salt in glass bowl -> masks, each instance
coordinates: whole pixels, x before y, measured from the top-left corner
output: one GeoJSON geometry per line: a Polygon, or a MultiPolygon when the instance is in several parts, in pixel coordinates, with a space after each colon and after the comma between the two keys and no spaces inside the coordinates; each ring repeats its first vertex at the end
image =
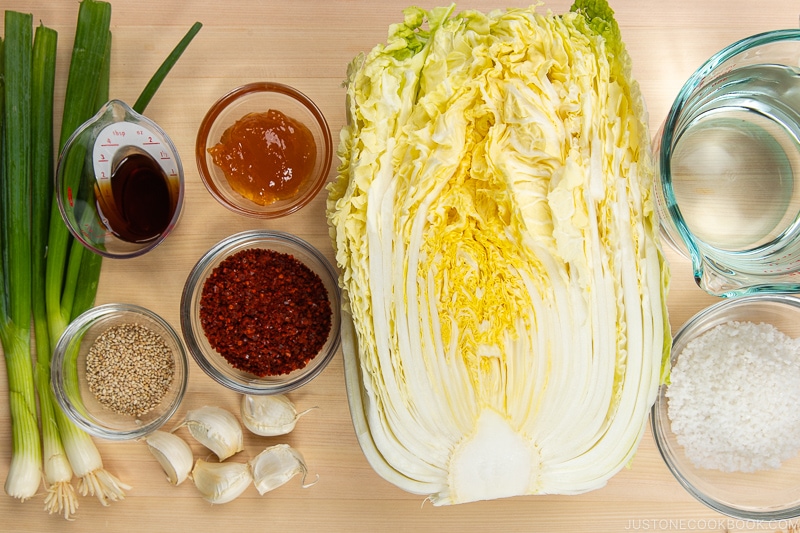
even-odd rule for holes
{"type": "Polygon", "coordinates": [[[111,303],[91,308],[71,322],[61,336],[54,350],[51,365],[51,384],[58,404],[70,419],[78,426],[93,436],[111,440],[128,440],[142,438],[164,425],[174,414],[182,402],[188,383],[188,360],[182,341],[170,324],[155,313],[143,307],[121,303],[111,303]],[[174,368],[171,383],[161,401],[151,411],[137,416],[115,412],[101,403],[90,388],[87,372],[87,356],[95,340],[111,327],[134,324],[145,327],[162,339],[173,356],[174,368]]]}
{"type": "Polygon", "coordinates": [[[197,262],[186,281],[181,300],[180,320],[185,341],[190,353],[200,368],[216,382],[238,393],[256,395],[263,395],[285,393],[307,384],[322,372],[332,360],[340,345],[341,314],[341,300],[337,273],[327,259],[315,248],[303,240],[289,233],[264,230],[252,230],[235,234],[217,243],[197,262]],[[247,249],[266,249],[291,256],[303,264],[319,277],[326,291],[331,310],[331,327],[326,340],[318,353],[303,367],[286,374],[261,376],[235,368],[211,345],[204,331],[200,316],[202,292],[207,279],[218,266],[227,258],[247,249]]]}
{"type": "MultiPolygon", "coordinates": [[[[741,520],[785,520],[800,517],[800,455],[784,461],[779,468],[757,470],[753,473],[727,472],[717,469],[699,468],[688,458],[685,450],[672,430],[672,423],[668,412],[669,400],[666,395],[670,384],[661,386],[651,414],[652,431],[657,446],[668,468],[683,488],[699,501],[718,512],[741,520]]],[[[763,294],[723,300],[701,311],[683,325],[672,341],[671,368],[675,367],[687,345],[694,339],[720,325],[730,321],[770,324],[792,339],[800,338],[800,298],[791,295],[763,294]]],[[[701,413],[710,413],[713,406],[697,403],[701,413]]],[[[724,438],[723,428],[715,428],[715,433],[724,438]]],[[[715,379],[724,380],[727,375],[714,373],[715,379]]],[[[798,411],[799,405],[787,405],[788,409],[798,411]]],[[[780,434],[779,438],[792,438],[780,434]]]]}
{"type": "Polygon", "coordinates": [[[334,150],[330,131],[324,115],[312,100],[296,89],[284,84],[269,82],[255,82],[236,88],[225,95],[212,105],[202,121],[197,135],[195,151],[197,167],[201,178],[211,195],[224,206],[234,212],[246,216],[265,219],[281,217],[297,211],[309,203],[322,188],[326,181],[331,167],[334,150]],[[297,192],[289,198],[281,199],[267,205],[261,205],[243,196],[232,188],[222,169],[215,164],[208,149],[218,143],[226,130],[248,113],[262,113],[269,110],[276,110],[306,126],[313,136],[316,147],[315,163],[311,174],[302,184],[297,192]]]}

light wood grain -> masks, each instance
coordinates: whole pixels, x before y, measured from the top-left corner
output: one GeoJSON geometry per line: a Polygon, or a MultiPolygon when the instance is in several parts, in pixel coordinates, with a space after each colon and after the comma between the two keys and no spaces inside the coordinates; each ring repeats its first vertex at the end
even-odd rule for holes
{"type": "MultiPolygon", "coordinates": [[[[345,395],[341,354],[318,379],[291,396],[300,407],[320,407],[302,419],[293,433],[283,438],[247,437],[244,456],[252,456],[267,445],[285,441],[300,450],[320,482],[305,490],[295,481],[261,498],[253,487],[235,502],[214,507],[201,500],[190,482],[172,488],[143,444],[97,441],[108,469],[133,486],[126,499],[105,508],[84,497],[74,523],[44,513],[42,494],[23,504],[0,493],[0,531],[18,532],[77,531],[92,533],[104,531],[314,531],[431,531],[620,532],[630,530],[687,531],[755,531],[756,525],[731,522],[693,500],[668,473],[647,431],[633,463],[602,489],[575,497],[526,497],[438,508],[393,487],[377,475],[366,462],[353,431],[345,395]]],[[[333,259],[324,216],[324,192],[301,212],[281,220],[264,222],[238,217],[218,205],[204,189],[193,163],[195,133],[206,110],[220,95],[245,82],[267,80],[292,84],[319,104],[335,137],[344,122],[344,91],[341,86],[347,63],[357,54],[385,40],[389,24],[402,19],[403,2],[359,0],[320,2],[316,0],[161,0],[113,1],[112,96],[132,103],[159,63],[196,20],[205,25],[149,106],[147,114],[169,132],[185,162],[187,188],[185,210],[177,230],[162,245],[142,258],[105,262],[97,303],[119,301],[148,306],[178,328],[180,295],[185,278],[197,259],[217,240],[244,229],[267,228],[291,231],[309,241],[333,259]]],[[[800,7],[795,0],[746,1],[742,0],[616,0],[613,4],[650,112],[650,126],[655,133],[683,81],[704,59],[732,41],[761,31],[797,26],[800,7]]],[[[56,111],[60,113],[78,0],[3,0],[2,8],[28,12],[60,33],[56,111]]],[[[695,286],[686,261],[668,249],[673,275],[669,304],[673,330],[714,300],[695,286]]],[[[193,365],[188,392],[176,420],[188,409],[209,403],[237,410],[237,396],[219,387],[193,365]]],[[[6,478],[11,446],[7,401],[0,400],[0,479],[6,478]]],[[[459,9],[507,8],[507,1],[471,0],[457,4],[459,9]]],[[[553,0],[545,6],[559,13],[569,9],[569,0],[553,0]]],[[[0,399],[7,397],[4,365],[0,365],[0,399]]],[[[437,2],[423,0],[420,5],[432,8],[437,2]]],[[[196,458],[205,452],[194,444],[196,458]]]]}

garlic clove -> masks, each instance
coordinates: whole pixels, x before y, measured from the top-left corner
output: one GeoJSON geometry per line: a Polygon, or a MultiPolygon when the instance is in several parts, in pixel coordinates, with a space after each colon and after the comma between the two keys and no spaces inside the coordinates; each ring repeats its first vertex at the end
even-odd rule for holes
{"type": "Polygon", "coordinates": [[[305,478],[307,474],[307,468],[301,453],[286,444],[279,444],[267,448],[249,461],[255,486],[261,495],[267,492],[279,487],[287,482],[297,474],[303,474],[303,489],[317,482],[305,485],[305,478]]]}
{"type": "Polygon", "coordinates": [[[294,404],[286,395],[279,394],[275,395],[243,395],[241,403],[241,415],[244,426],[253,433],[262,436],[275,436],[287,434],[293,430],[299,418],[314,408],[308,409],[298,414],[294,404]]]}
{"type": "Polygon", "coordinates": [[[191,476],[195,486],[205,500],[213,504],[221,504],[229,502],[241,495],[253,481],[253,479],[249,465],[235,462],[213,463],[198,459],[192,471],[191,476]]]}
{"type": "Polygon", "coordinates": [[[166,474],[170,483],[176,486],[180,484],[188,477],[193,465],[193,457],[191,449],[187,443],[181,438],[175,434],[162,431],[155,431],[144,439],[151,453],[156,459],[166,474]]]}
{"type": "Polygon", "coordinates": [[[243,435],[241,426],[233,414],[222,408],[214,406],[205,406],[188,412],[184,423],[193,437],[218,456],[218,460],[222,461],[243,450],[243,435]]]}

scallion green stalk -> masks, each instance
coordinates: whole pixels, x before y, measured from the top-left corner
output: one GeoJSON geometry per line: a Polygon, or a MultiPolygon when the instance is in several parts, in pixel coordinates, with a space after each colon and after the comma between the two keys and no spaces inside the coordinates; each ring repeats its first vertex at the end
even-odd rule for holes
{"type": "MultiPolygon", "coordinates": [[[[62,150],[69,136],[98,110],[96,102],[101,83],[99,73],[103,72],[107,54],[110,50],[110,29],[111,7],[109,3],[92,0],[83,0],[80,5],[75,37],[69,71],[58,150],[62,150]]],[[[67,267],[71,248],[72,238],[60,215],[57,202],[54,197],[51,206],[46,273],[46,300],[51,342],[54,346],[69,323],[72,313],[70,292],[75,289],[74,283],[65,281],[65,271],[67,267]],[[68,291],[68,306],[62,306],[64,292],[68,291]]]]}
{"type": "MultiPolygon", "coordinates": [[[[99,283],[99,279],[104,258],[100,254],[92,253],[87,249],[76,239],[71,240],[70,258],[80,257],[80,261],[77,265],[77,280],[71,276],[73,268],[67,267],[66,282],[75,287],[74,294],[71,295],[69,303],[65,299],[61,301],[64,309],[70,309],[70,322],[94,305],[99,283]]],[[[97,110],[109,101],[110,69],[110,46],[103,64],[103,69],[100,74],[98,92],[95,105],[97,110]]],[[[112,39],[109,34],[109,45],[112,39]]]]}
{"type": "Polygon", "coordinates": [[[31,265],[31,219],[30,198],[31,174],[31,82],[32,60],[32,15],[7,10],[4,17],[5,43],[3,53],[4,102],[3,109],[3,171],[0,194],[1,245],[0,292],[0,338],[5,356],[8,377],[9,403],[12,422],[12,458],[4,489],[10,496],[24,500],[35,495],[41,482],[42,453],[38,423],[31,351],[32,276],[31,265]]]}
{"type": "Polygon", "coordinates": [[[152,98],[169,72],[202,27],[201,22],[195,22],[186,34],[165,60],[147,84],[132,108],[139,113],[143,113],[152,98]]]}

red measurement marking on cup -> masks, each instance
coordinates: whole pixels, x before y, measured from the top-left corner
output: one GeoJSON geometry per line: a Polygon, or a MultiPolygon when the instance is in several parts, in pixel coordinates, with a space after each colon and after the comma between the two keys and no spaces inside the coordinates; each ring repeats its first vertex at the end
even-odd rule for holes
{"type": "Polygon", "coordinates": [[[68,202],[70,207],[74,207],[74,203],[73,198],[72,191],[71,187],[68,187],[67,192],[68,198],[68,202]]]}
{"type": "Polygon", "coordinates": [[[81,233],[87,240],[91,241],[95,241],[101,237],[108,237],[112,235],[110,231],[97,231],[97,228],[91,227],[93,226],[89,224],[85,224],[81,226],[81,233]]]}

